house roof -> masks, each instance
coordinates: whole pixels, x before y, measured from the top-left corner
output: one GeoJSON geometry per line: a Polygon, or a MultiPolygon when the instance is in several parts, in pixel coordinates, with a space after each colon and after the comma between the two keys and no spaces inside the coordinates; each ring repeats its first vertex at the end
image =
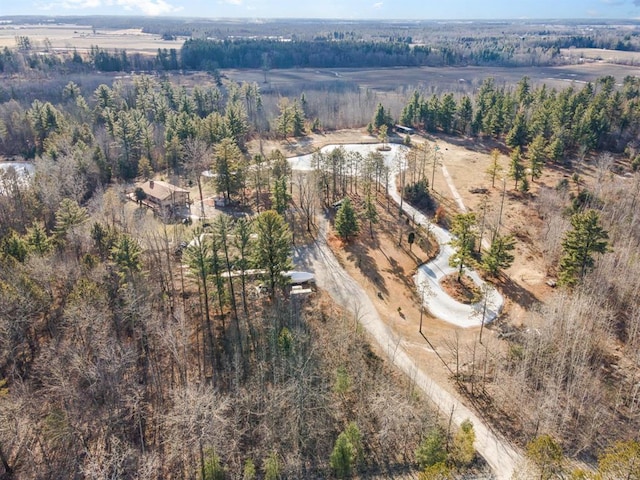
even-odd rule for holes
{"type": "Polygon", "coordinates": [[[148,197],[152,197],[157,199],[160,201],[164,201],[170,198],[174,193],[189,193],[189,191],[163,181],[152,180],[136,185],[139,187],[146,193],[148,197]]]}

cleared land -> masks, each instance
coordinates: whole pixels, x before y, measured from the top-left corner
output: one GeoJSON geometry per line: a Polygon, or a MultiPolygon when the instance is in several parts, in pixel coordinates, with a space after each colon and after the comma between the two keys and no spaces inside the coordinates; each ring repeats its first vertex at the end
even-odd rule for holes
{"type": "Polygon", "coordinates": [[[582,84],[606,75],[613,75],[620,83],[625,76],[637,74],[637,69],[630,66],[605,63],[585,63],[573,65],[548,67],[521,67],[517,68],[499,67],[408,67],[369,69],[307,69],[271,70],[266,73],[267,82],[265,86],[265,72],[258,70],[225,70],[224,74],[230,79],[239,82],[257,82],[264,89],[283,89],[295,86],[299,87],[305,85],[317,87],[323,84],[356,84],[362,88],[383,91],[395,91],[399,89],[408,93],[417,87],[430,92],[470,92],[476,90],[486,78],[493,77],[498,85],[515,85],[523,76],[529,76],[533,84],[543,84],[560,89],[565,88],[572,83],[582,84]]]}
{"type": "Polygon", "coordinates": [[[98,46],[105,49],[125,49],[129,52],[135,52],[143,54],[155,55],[158,48],[171,48],[180,49],[185,39],[180,39],[168,41],[162,40],[160,36],[143,33],[141,29],[94,29],[88,25],[10,25],[0,26],[0,48],[8,47],[13,48],[17,46],[16,37],[28,37],[32,43],[34,49],[41,51],[47,49],[57,52],[66,52],[75,49],[80,53],[87,52],[93,46],[98,46]]]}
{"type": "Polygon", "coordinates": [[[617,63],[640,63],[640,52],[636,52],[604,49],[590,48],[571,48],[567,49],[561,49],[562,55],[572,61],[580,61],[581,59],[585,61],[595,61],[617,63]]]}

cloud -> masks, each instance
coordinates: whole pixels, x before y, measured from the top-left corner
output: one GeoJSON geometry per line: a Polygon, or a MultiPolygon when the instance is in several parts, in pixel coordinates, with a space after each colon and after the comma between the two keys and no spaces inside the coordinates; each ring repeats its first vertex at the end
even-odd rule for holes
{"type": "Polygon", "coordinates": [[[224,4],[225,3],[232,5],[236,5],[237,6],[242,5],[243,1],[244,0],[224,0],[224,4]]]}
{"type": "MultiPolygon", "coordinates": [[[[143,12],[144,14],[153,16],[175,12],[181,9],[173,6],[164,0],[117,0],[117,4],[123,6],[123,5],[129,8],[137,8],[143,12]]],[[[93,1],[95,0],[88,0],[93,1]]]]}
{"type": "Polygon", "coordinates": [[[65,0],[61,2],[55,2],[42,6],[42,9],[51,10],[61,8],[69,10],[78,9],[94,9],[104,7],[121,7],[127,11],[139,11],[145,15],[154,16],[180,11],[181,8],[173,6],[165,0],[65,0]]]}
{"type": "MultiPolygon", "coordinates": [[[[379,9],[382,8],[383,4],[383,2],[377,2],[373,4],[373,8],[375,9],[379,9]]],[[[637,0],[639,1],[640,1],[640,0],[637,0]]]]}

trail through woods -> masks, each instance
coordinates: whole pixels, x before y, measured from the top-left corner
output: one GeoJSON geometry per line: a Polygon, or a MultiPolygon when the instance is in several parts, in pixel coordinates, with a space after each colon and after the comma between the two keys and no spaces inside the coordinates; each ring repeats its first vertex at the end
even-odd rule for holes
{"type": "Polygon", "coordinates": [[[328,292],[335,301],[355,315],[359,322],[379,344],[392,362],[406,374],[431,399],[442,415],[453,418],[453,422],[458,425],[467,418],[473,423],[476,434],[476,449],[485,459],[499,480],[511,479],[516,466],[520,462],[521,456],[507,441],[453,395],[436,383],[426,372],[421,369],[402,347],[402,339],[393,333],[381,319],[373,303],[363,288],[342,268],[326,242],[327,222],[326,218],[321,224],[317,240],[312,244],[294,249],[294,262],[298,266],[314,273],[317,285],[328,292]]]}

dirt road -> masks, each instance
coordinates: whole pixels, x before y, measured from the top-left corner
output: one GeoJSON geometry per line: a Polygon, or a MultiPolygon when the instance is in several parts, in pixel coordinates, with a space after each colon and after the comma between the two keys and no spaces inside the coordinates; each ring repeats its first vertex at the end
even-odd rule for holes
{"type": "Polygon", "coordinates": [[[402,345],[402,339],[386,326],[380,317],[373,303],[364,290],[339,264],[326,242],[327,220],[323,219],[317,242],[304,247],[299,247],[294,250],[294,262],[298,267],[314,272],[318,286],[328,291],[335,301],[353,313],[361,324],[378,343],[393,363],[410,377],[434,403],[437,408],[446,416],[452,415],[453,421],[458,425],[467,418],[473,423],[476,434],[476,449],[485,459],[492,469],[497,479],[507,480],[512,478],[515,468],[521,460],[521,455],[511,447],[503,437],[494,431],[453,395],[441,387],[408,355],[402,345]]]}

